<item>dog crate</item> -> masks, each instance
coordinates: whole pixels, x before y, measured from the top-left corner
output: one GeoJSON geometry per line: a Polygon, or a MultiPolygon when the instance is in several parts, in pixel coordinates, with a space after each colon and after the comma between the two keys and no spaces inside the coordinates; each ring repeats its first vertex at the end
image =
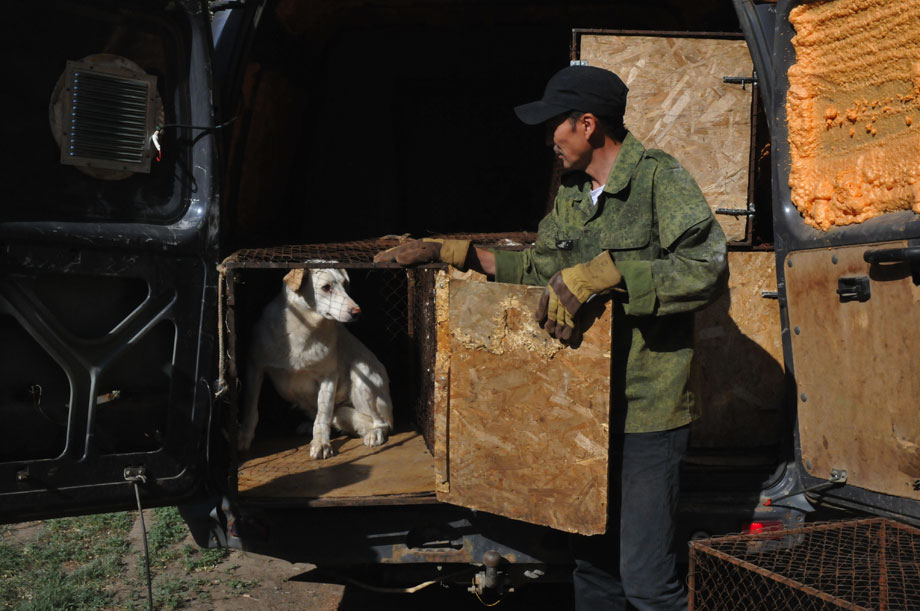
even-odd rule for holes
{"type": "MultiPolygon", "coordinates": [[[[599,303],[591,326],[576,350],[550,338],[532,318],[542,288],[492,283],[474,272],[463,273],[439,264],[406,269],[394,264],[374,265],[373,254],[398,244],[401,238],[389,237],[366,241],[240,250],[221,264],[221,373],[230,400],[225,427],[228,440],[236,440],[250,330],[266,304],[281,291],[283,274],[294,268],[344,268],[351,278],[350,294],[362,308],[362,316],[347,327],[382,361],[390,376],[396,429],[383,446],[366,448],[360,439],[342,435],[331,439],[335,456],[319,461],[309,457],[310,434],[294,433],[308,416],[286,404],[275,392],[268,378],[259,399],[259,422],[251,450],[233,458],[228,489],[250,502],[321,506],[431,503],[445,501],[567,530],[596,533],[606,528],[607,476],[610,382],[611,305],[599,303]]],[[[476,244],[516,249],[532,243],[533,233],[452,235],[473,240],[476,244]]]]}
{"type": "Polygon", "coordinates": [[[812,610],[839,609],[862,610],[899,610],[920,609],[920,530],[888,519],[877,518],[837,522],[817,523],[794,529],[740,534],[691,542],[689,575],[690,609],[695,611],[781,609],[812,610]]]}

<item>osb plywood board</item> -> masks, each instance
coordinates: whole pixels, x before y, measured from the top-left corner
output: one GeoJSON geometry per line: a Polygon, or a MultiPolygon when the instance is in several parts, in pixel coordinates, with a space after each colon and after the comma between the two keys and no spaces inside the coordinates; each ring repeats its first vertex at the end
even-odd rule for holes
{"type": "Polygon", "coordinates": [[[449,397],[446,424],[448,439],[447,490],[438,493],[440,500],[566,531],[592,534],[606,531],[609,419],[611,316],[609,304],[599,315],[576,350],[551,339],[532,319],[542,288],[461,280],[449,280],[449,397]]]}
{"type": "Polygon", "coordinates": [[[735,252],[728,253],[730,274],[728,291],[717,301],[697,314],[695,324],[695,348],[692,384],[697,396],[702,417],[694,423],[691,438],[694,447],[730,448],[768,446],[779,442],[778,420],[783,397],[784,377],[779,300],[763,298],[763,292],[776,292],[775,252],[735,252]]]}
{"type": "Polygon", "coordinates": [[[252,452],[258,456],[246,460],[238,469],[238,492],[248,497],[296,498],[333,500],[433,493],[432,476],[433,460],[421,435],[413,431],[403,431],[392,435],[385,444],[375,447],[365,446],[360,439],[344,436],[336,437],[331,442],[337,454],[325,460],[311,459],[309,453],[309,439],[299,438],[276,439],[267,444],[255,445],[252,452]]]}
{"type": "MultiPolygon", "coordinates": [[[[722,83],[723,76],[752,76],[753,68],[746,42],[742,40],[614,35],[582,35],[580,58],[592,65],[608,69],[619,75],[629,87],[625,122],[630,131],[649,148],[659,148],[672,155],[694,176],[712,208],[745,208],[747,204],[748,174],[751,140],[750,128],[751,88],[722,83]]],[[[720,215],[719,219],[729,240],[745,239],[746,218],[720,215]]]]}
{"type": "MultiPolygon", "coordinates": [[[[917,347],[920,343],[920,287],[913,285],[909,263],[896,263],[871,266],[863,260],[864,246],[789,253],[785,269],[794,364],[798,396],[798,416],[803,462],[810,475],[827,479],[831,469],[846,469],[849,485],[891,495],[920,500],[920,420],[916,404],[920,393],[920,378],[917,374],[917,347]],[[865,301],[840,302],[837,292],[840,277],[869,277],[871,297],[865,301]]],[[[905,247],[907,243],[895,243],[873,248],[905,247]]]]}

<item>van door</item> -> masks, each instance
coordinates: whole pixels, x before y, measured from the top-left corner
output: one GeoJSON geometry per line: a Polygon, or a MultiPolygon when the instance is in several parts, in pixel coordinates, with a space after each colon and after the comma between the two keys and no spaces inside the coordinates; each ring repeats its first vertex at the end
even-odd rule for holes
{"type": "Polygon", "coordinates": [[[920,113],[916,103],[916,59],[920,45],[914,29],[920,21],[920,3],[869,2],[850,12],[847,1],[811,4],[782,0],[768,10],[749,1],[734,1],[759,72],[772,87],[773,206],[786,368],[794,382],[797,428],[796,460],[804,489],[816,500],[916,521],[920,516],[920,421],[916,416],[920,384],[913,361],[920,332],[920,215],[920,193],[916,188],[920,134],[915,130],[920,113]],[[864,47],[869,40],[883,40],[886,51],[867,52],[864,47]]]}
{"type": "Polygon", "coordinates": [[[28,4],[5,6],[4,37],[19,53],[7,63],[8,80],[16,85],[2,94],[9,118],[1,128],[6,143],[4,199],[0,216],[0,522],[129,508],[135,504],[135,481],[145,504],[174,503],[198,490],[210,448],[206,434],[211,409],[216,292],[217,232],[217,169],[211,77],[211,39],[205,2],[131,3],[59,1],[50,10],[36,11],[28,4]]]}

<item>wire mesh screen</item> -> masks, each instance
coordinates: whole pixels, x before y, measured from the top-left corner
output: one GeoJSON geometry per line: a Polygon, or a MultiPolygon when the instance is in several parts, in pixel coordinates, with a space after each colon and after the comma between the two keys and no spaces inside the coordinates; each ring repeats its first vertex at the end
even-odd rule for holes
{"type": "MultiPolygon", "coordinates": [[[[335,267],[344,268],[369,268],[399,267],[397,264],[373,264],[373,256],[380,251],[397,246],[412,238],[408,236],[385,236],[380,238],[342,243],[289,245],[266,248],[242,249],[227,257],[222,264],[224,269],[245,268],[335,267]]],[[[535,239],[535,234],[523,232],[496,234],[457,234],[433,236],[454,239],[468,239],[477,245],[512,249],[524,247],[535,239]]]]}
{"type": "Polygon", "coordinates": [[[900,610],[920,609],[920,530],[890,520],[880,519],[819,523],[795,529],[734,535],[691,542],[690,547],[690,610],[790,609],[803,610],[848,609],[900,610]]]}

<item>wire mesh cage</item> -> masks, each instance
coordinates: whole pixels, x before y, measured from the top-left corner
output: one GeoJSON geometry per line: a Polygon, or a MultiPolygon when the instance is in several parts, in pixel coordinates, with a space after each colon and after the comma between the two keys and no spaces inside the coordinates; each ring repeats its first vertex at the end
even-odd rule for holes
{"type": "Polygon", "coordinates": [[[800,528],[733,535],[697,541],[690,543],[690,610],[732,610],[786,609],[807,610],[844,609],[900,610],[920,609],[920,530],[888,519],[877,518],[812,524],[800,528]]]}

